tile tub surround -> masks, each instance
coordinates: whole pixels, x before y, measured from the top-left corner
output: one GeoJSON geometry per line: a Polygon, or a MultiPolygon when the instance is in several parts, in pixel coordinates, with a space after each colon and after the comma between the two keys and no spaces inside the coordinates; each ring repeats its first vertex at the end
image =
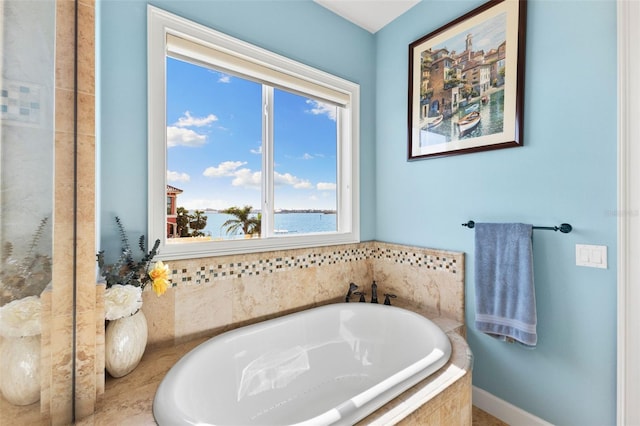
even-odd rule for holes
{"type": "MultiPolygon", "coordinates": [[[[391,424],[412,425],[471,425],[471,381],[472,355],[464,339],[455,330],[462,325],[445,318],[433,318],[433,321],[444,329],[452,343],[452,354],[448,363],[440,370],[403,393],[358,423],[361,426],[370,424],[387,425],[391,424]]],[[[94,426],[118,424],[155,425],[152,413],[152,405],[156,390],[162,379],[172,366],[184,355],[207,338],[202,337],[178,345],[148,350],[144,355],[141,363],[132,373],[119,379],[107,378],[105,393],[98,402],[96,413],[77,422],[76,425],[94,426]]]]}
{"type": "Polygon", "coordinates": [[[343,301],[350,282],[354,282],[367,293],[366,300],[370,301],[372,280],[377,281],[379,303],[383,302],[385,292],[398,295],[391,303],[434,317],[446,317],[464,324],[464,253],[398,245],[373,241],[356,244],[174,261],[164,261],[170,266],[172,287],[160,298],[148,289],[143,294],[143,307],[149,328],[148,348],[182,343],[232,328],[318,305],[343,301]]]}
{"type": "MultiPolygon", "coordinates": [[[[385,291],[398,295],[393,304],[428,316],[448,334],[453,344],[454,354],[446,367],[455,370],[453,377],[445,380],[440,373],[424,380],[360,423],[367,424],[378,418],[385,424],[402,419],[403,424],[422,424],[425,415],[435,419],[456,419],[455,424],[471,424],[471,355],[464,339],[464,254],[424,248],[404,246],[373,241],[357,244],[175,261],[165,261],[170,266],[172,285],[163,296],[159,297],[149,289],[143,292],[143,309],[148,322],[149,336],[147,350],[136,370],[123,378],[114,379],[107,376],[103,388],[98,382],[97,387],[105,393],[98,398],[96,412],[78,424],[112,424],[124,419],[131,424],[153,424],[151,405],[158,385],[171,366],[183,355],[208,338],[230,329],[315,306],[344,301],[349,282],[355,282],[365,291],[369,301],[371,281],[377,280],[379,301],[383,301],[385,291]]],[[[96,333],[97,349],[103,347],[104,336],[96,333]]],[[[96,359],[103,363],[104,357],[96,353],[96,359]]]]}

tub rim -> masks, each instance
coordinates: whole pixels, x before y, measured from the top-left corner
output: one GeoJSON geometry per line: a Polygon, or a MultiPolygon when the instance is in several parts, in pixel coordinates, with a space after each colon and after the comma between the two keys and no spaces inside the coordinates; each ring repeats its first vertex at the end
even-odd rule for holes
{"type": "MultiPolygon", "coordinates": [[[[243,334],[257,328],[263,328],[265,324],[276,325],[282,322],[288,322],[297,317],[306,314],[310,311],[335,310],[336,306],[361,309],[365,306],[371,307],[378,306],[374,309],[381,309],[400,310],[403,314],[415,317],[422,321],[426,320],[433,326],[441,331],[445,338],[448,348],[444,356],[445,362],[422,377],[412,381],[410,385],[406,387],[407,380],[402,380],[367,401],[358,407],[359,411],[388,391],[392,393],[390,397],[371,409],[367,409],[364,414],[349,418],[349,425],[372,416],[382,407],[391,404],[416,387],[422,387],[423,381],[428,388],[430,382],[435,380],[436,376],[440,377],[445,369],[452,363],[453,356],[452,354],[454,343],[460,343],[452,341],[452,336],[428,316],[404,307],[354,303],[347,305],[343,303],[331,303],[326,305],[317,306],[289,313],[246,325],[242,325],[213,336],[202,342],[187,352],[170,368],[162,379],[155,393],[152,404],[153,417],[157,422],[156,413],[157,400],[166,378],[174,369],[176,365],[188,362],[190,355],[203,345],[212,344],[212,340],[228,339],[232,338],[237,334],[243,334]]],[[[332,408],[313,418],[296,424],[302,425],[307,424],[315,424],[315,421],[323,417],[336,408],[332,408]]],[[[457,374],[450,383],[454,382],[465,374],[457,374]]],[[[335,424],[342,424],[344,417],[340,416],[335,424]]],[[[457,371],[470,371],[469,365],[457,371]]],[[[466,342],[462,339],[467,352],[470,353],[466,342]]],[[[418,375],[426,369],[422,368],[417,370],[418,375]]],[[[409,414],[412,410],[399,417],[402,418],[409,414]]],[[[418,376],[410,375],[409,380],[418,376]]],[[[423,402],[428,402],[429,397],[423,402]]],[[[453,334],[459,337],[457,333],[453,334]]],[[[441,387],[442,383],[437,386],[441,387]]],[[[425,368],[429,368],[432,364],[425,368]]]]}

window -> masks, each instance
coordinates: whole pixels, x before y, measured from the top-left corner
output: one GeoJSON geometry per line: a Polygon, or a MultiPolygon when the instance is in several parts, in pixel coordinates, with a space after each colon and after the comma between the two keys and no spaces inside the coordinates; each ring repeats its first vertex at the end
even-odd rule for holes
{"type": "Polygon", "coordinates": [[[352,83],[238,40],[148,5],[149,217],[149,240],[161,239],[160,257],[172,259],[359,242],[359,224],[358,141],[359,85],[352,83]],[[177,224],[168,211],[167,188],[181,188],[172,198],[173,208],[190,218],[177,224]]]}

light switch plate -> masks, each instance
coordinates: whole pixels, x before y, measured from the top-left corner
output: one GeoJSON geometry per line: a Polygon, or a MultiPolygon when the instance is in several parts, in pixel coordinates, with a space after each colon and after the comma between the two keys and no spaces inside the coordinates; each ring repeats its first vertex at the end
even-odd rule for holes
{"type": "Polygon", "coordinates": [[[576,244],[576,265],[583,266],[607,269],[607,246],[596,245],[576,244]]]}

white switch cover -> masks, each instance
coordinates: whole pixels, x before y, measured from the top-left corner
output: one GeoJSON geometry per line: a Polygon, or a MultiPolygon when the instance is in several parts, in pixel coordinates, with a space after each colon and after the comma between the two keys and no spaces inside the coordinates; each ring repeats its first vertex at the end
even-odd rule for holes
{"type": "Polygon", "coordinates": [[[576,265],[606,269],[607,267],[607,246],[592,245],[576,244],[576,265]]]}

